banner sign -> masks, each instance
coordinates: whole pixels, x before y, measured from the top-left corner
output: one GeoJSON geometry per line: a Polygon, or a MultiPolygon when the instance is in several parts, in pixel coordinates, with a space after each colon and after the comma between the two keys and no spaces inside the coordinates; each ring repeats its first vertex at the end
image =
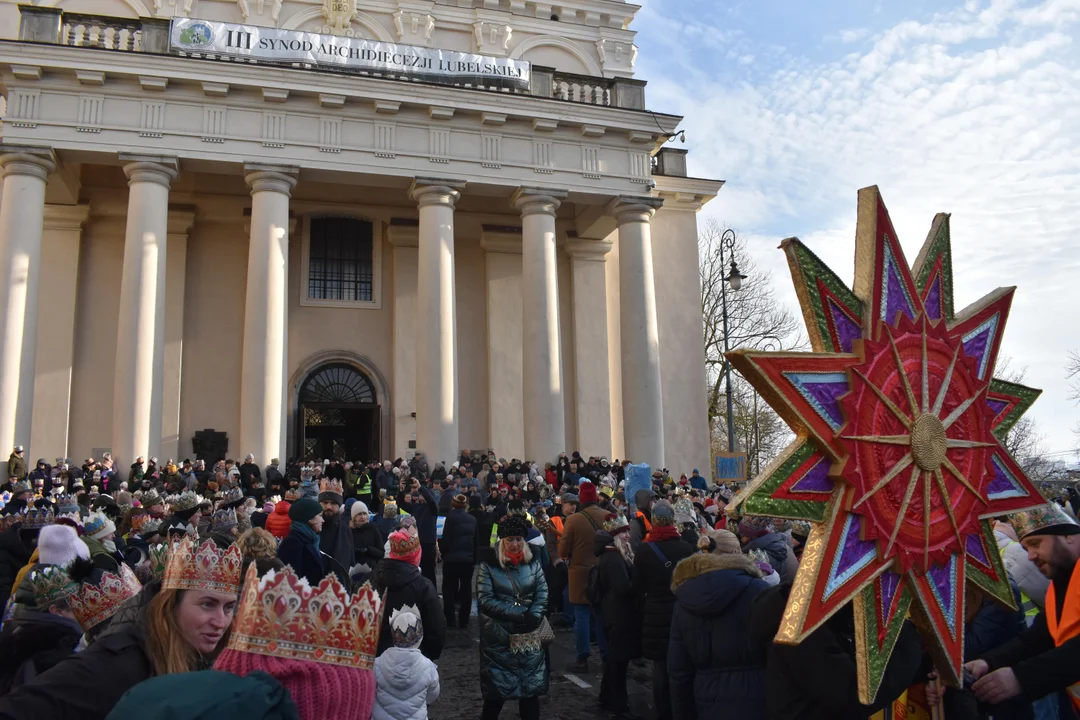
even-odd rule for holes
{"type": "Polygon", "coordinates": [[[719,453],[715,456],[714,475],[715,482],[747,482],[747,453],[719,453]]]}
{"type": "Polygon", "coordinates": [[[530,63],[525,61],[339,36],[187,18],[173,17],[170,30],[170,49],[174,51],[229,55],[271,62],[298,62],[455,84],[470,82],[526,90],[530,87],[530,63]]]}

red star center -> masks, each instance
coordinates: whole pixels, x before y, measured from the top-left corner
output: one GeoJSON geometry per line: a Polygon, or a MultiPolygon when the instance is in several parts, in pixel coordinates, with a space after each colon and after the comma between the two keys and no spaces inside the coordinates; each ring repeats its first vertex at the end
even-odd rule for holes
{"type": "Polygon", "coordinates": [[[965,355],[961,337],[949,338],[943,323],[932,324],[924,319],[917,325],[903,318],[896,329],[885,327],[881,343],[865,340],[862,346],[863,363],[850,370],[852,391],[841,400],[848,422],[841,434],[850,456],[841,475],[855,487],[851,510],[863,516],[865,538],[878,540],[881,559],[896,558],[905,572],[915,566],[925,572],[932,563],[945,564],[953,553],[966,553],[966,537],[980,533],[978,518],[988,507],[985,486],[992,476],[991,449],[997,445],[991,433],[993,414],[985,401],[988,383],[978,381],[975,363],[965,355]]]}

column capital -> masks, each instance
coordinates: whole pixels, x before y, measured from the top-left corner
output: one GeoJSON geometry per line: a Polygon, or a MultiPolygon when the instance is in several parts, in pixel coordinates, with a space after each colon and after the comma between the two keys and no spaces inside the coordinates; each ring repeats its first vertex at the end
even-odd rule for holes
{"type": "Polygon", "coordinates": [[[497,253],[522,255],[522,228],[511,226],[489,225],[482,225],[481,246],[487,253],[497,253]]]}
{"type": "Polygon", "coordinates": [[[418,208],[433,205],[444,205],[453,209],[460,196],[460,190],[464,189],[467,184],[463,181],[437,178],[416,177],[409,188],[409,196],[418,203],[418,208]]]}
{"type": "Polygon", "coordinates": [[[79,230],[89,217],[89,205],[85,204],[77,205],[68,205],[46,204],[44,214],[44,230],[79,230]]]}
{"type": "Polygon", "coordinates": [[[170,235],[187,235],[193,225],[195,217],[194,207],[188,206],[169,207],[167,222],[167,233],[170,235]]]}
{"type": "Polygon", "coordinates": [[[245,181],[251,189],[252,194],[259,192],[276,192],[291,197],[291,191],[298,179],[299,168],[293,166],[273,165],[248,163],[244,165],[245,181]]]}
{"type": "Polygon", "coordinates": [[[520,211],[522,216],[538,214],[546,214],[554,217],[562,201],[569,194],[566,190],[526,187],[521,187],[514,192],[511,200],[512,204],[520,211]]]}
{"type": "Polygon", "coordinates": [[[0,144],[0,177],[7,177],[13,175],[22,175],[35,177],[44,181],[47,177],[56,167],[56,156],[51,147],[12,145],[14,144],[0,144]]]}
{"type": "Polygon", "coordinates": [[[567,253],[571,259],[589,261],[604,262],[613,245],[612,241],[605,239],[598,240],[575,237],[568,237],[565,245],[567,253]]]}
{"type": "Polygon", "coordinates": [[[395,247],[412,248],[418,247],[419,224],[418,220],[410,218],[392,218],[387,231],[387,238],[391,245],[395,247]]]}
{"type": "Polygon", "coordinates": [[[120,153],[119,158],[124,164],[124,171],[129,180],[129,184],[146,182],[162,185],[168,189],[173,181],[177,176],[179,171],[177,158],[172,156],[120,153]]]}
{"type": "Polygon", "coordinates": [[[618,196],[607,205],[607,212],[615,217],[619,225],[629,222],[649,222],[655,213],[665,203],[662,198],[647,196],[618,196]]]}

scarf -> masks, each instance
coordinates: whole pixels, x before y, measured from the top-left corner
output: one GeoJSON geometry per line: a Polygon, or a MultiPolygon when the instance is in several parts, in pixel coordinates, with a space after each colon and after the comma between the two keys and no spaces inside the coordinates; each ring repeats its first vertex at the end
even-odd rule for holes
{"type": "Polygon", "coordinates": [[[301,537],[305,541],[319,548],[319,535],[307,522],[292,521],[290,528],[290,532],[294,532],[301,537]]]}
{"type": "Polygon", "coordinates": [[[418,567],[420,562],[422,552],[422,548],[418,547],[416,550],[404,555],[398,555],[391,553],[388,557],[391,559],[410,563],[413,565],[418,567]]]}
{"type": "Polygon", "coordinates": [[[508,563],[517,566],[523,562],[524,558],[524,550],[514,553],[506,551],[503,553],[508,563]]]}
{"type": "Polygon", "coordinates": [[[654,525],[646,537],[645,542],[658,542],[664,540],[672,539],[681,537],[678,528],[672,525],[654,525]]]}

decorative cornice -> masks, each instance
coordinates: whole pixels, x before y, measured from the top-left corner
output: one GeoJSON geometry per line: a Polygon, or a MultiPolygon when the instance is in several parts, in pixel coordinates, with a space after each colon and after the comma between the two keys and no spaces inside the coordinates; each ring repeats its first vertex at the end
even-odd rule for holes
{"type": "Polygon", "coordinates": [[[37,178],[46,181],[49,173],[56,169],[56,157],[52,148],[36,146],[29,146],[6,144],[0,144],[0,177],[6,177],[16,175],[23,175],[37,178]]]}
{"type": "Polygon", "coordinates": [[[87,204],[69,205],[45,204],[44,209],[44,216],[43,229],[48,230],[64,230],[68,231],[79,230],[89,217],[91,207],[87,204]]]}
{"type": "Polygon", "coordinates": [[[129,184],[146,182],[162,185],[167,188],[171,187],[171,182],[176,178],[179,172],[178,159],[174,156],[119,153],[118,157],[124,165],[124,171],[129,180],[129,184]]]}
{"type": "Polygon", "coordinates": [[[567,255],[574,261],[586,261],[605,262],[607,255],[613,247],[613,242],[606,239],[598,240],[573,237],[567,237],[565,243],[567,255]]]}
{"type": "Polygon", "coordinates": [[[298,179],[299,169],[293,166],[285,166],[248,163],[244,165],[245,179],[253,195],[258,192],[276,192],[289,196],[298,179]]]}
{"type": "Polygon", "coordinates": [[[702,207],[716,196],[725,183],[721,180],[713,180],[668,176],[653,176],[659,197],[665,200],[665,210],[680,210],[694,212],[700,211],[702,207]]]}
{"type": "Polygon", "coordinates": [[[170,207],[168,212],[167,231],[168,235],[183,235],[186,237],[194,223],[195,217],[194,207],[190,206],[178,206],[176,207],[170,207]]]}
{"type": "Polygon", "coordinates": [[[428,178],[418,177],[413,180],[408,192],[409,196],[418,203],[418,207],[424,207],[434,205],[444,205],[453,209],[460,196],[460,190],[464,189],[466,185],[465,181],[434,178],[428,178]]]}
{"type": "Polygon", "coordinates": [[[527,187],[522,187],[515,191],[511,199],[511,204],[521,212],[522,217],[535,214],[546,214],[554,217],[562,201],[569,193],[565,190],[561,190],[527,187]]]}
{"type": "Polygon", "coordinates": [[[664,205],[664,201],[661,197],[643,196],[619,196],[611,201],[607,207],[607,212],[616,218],[619,225],[630,222],[649,222],[656,211],[664,205]]]}

